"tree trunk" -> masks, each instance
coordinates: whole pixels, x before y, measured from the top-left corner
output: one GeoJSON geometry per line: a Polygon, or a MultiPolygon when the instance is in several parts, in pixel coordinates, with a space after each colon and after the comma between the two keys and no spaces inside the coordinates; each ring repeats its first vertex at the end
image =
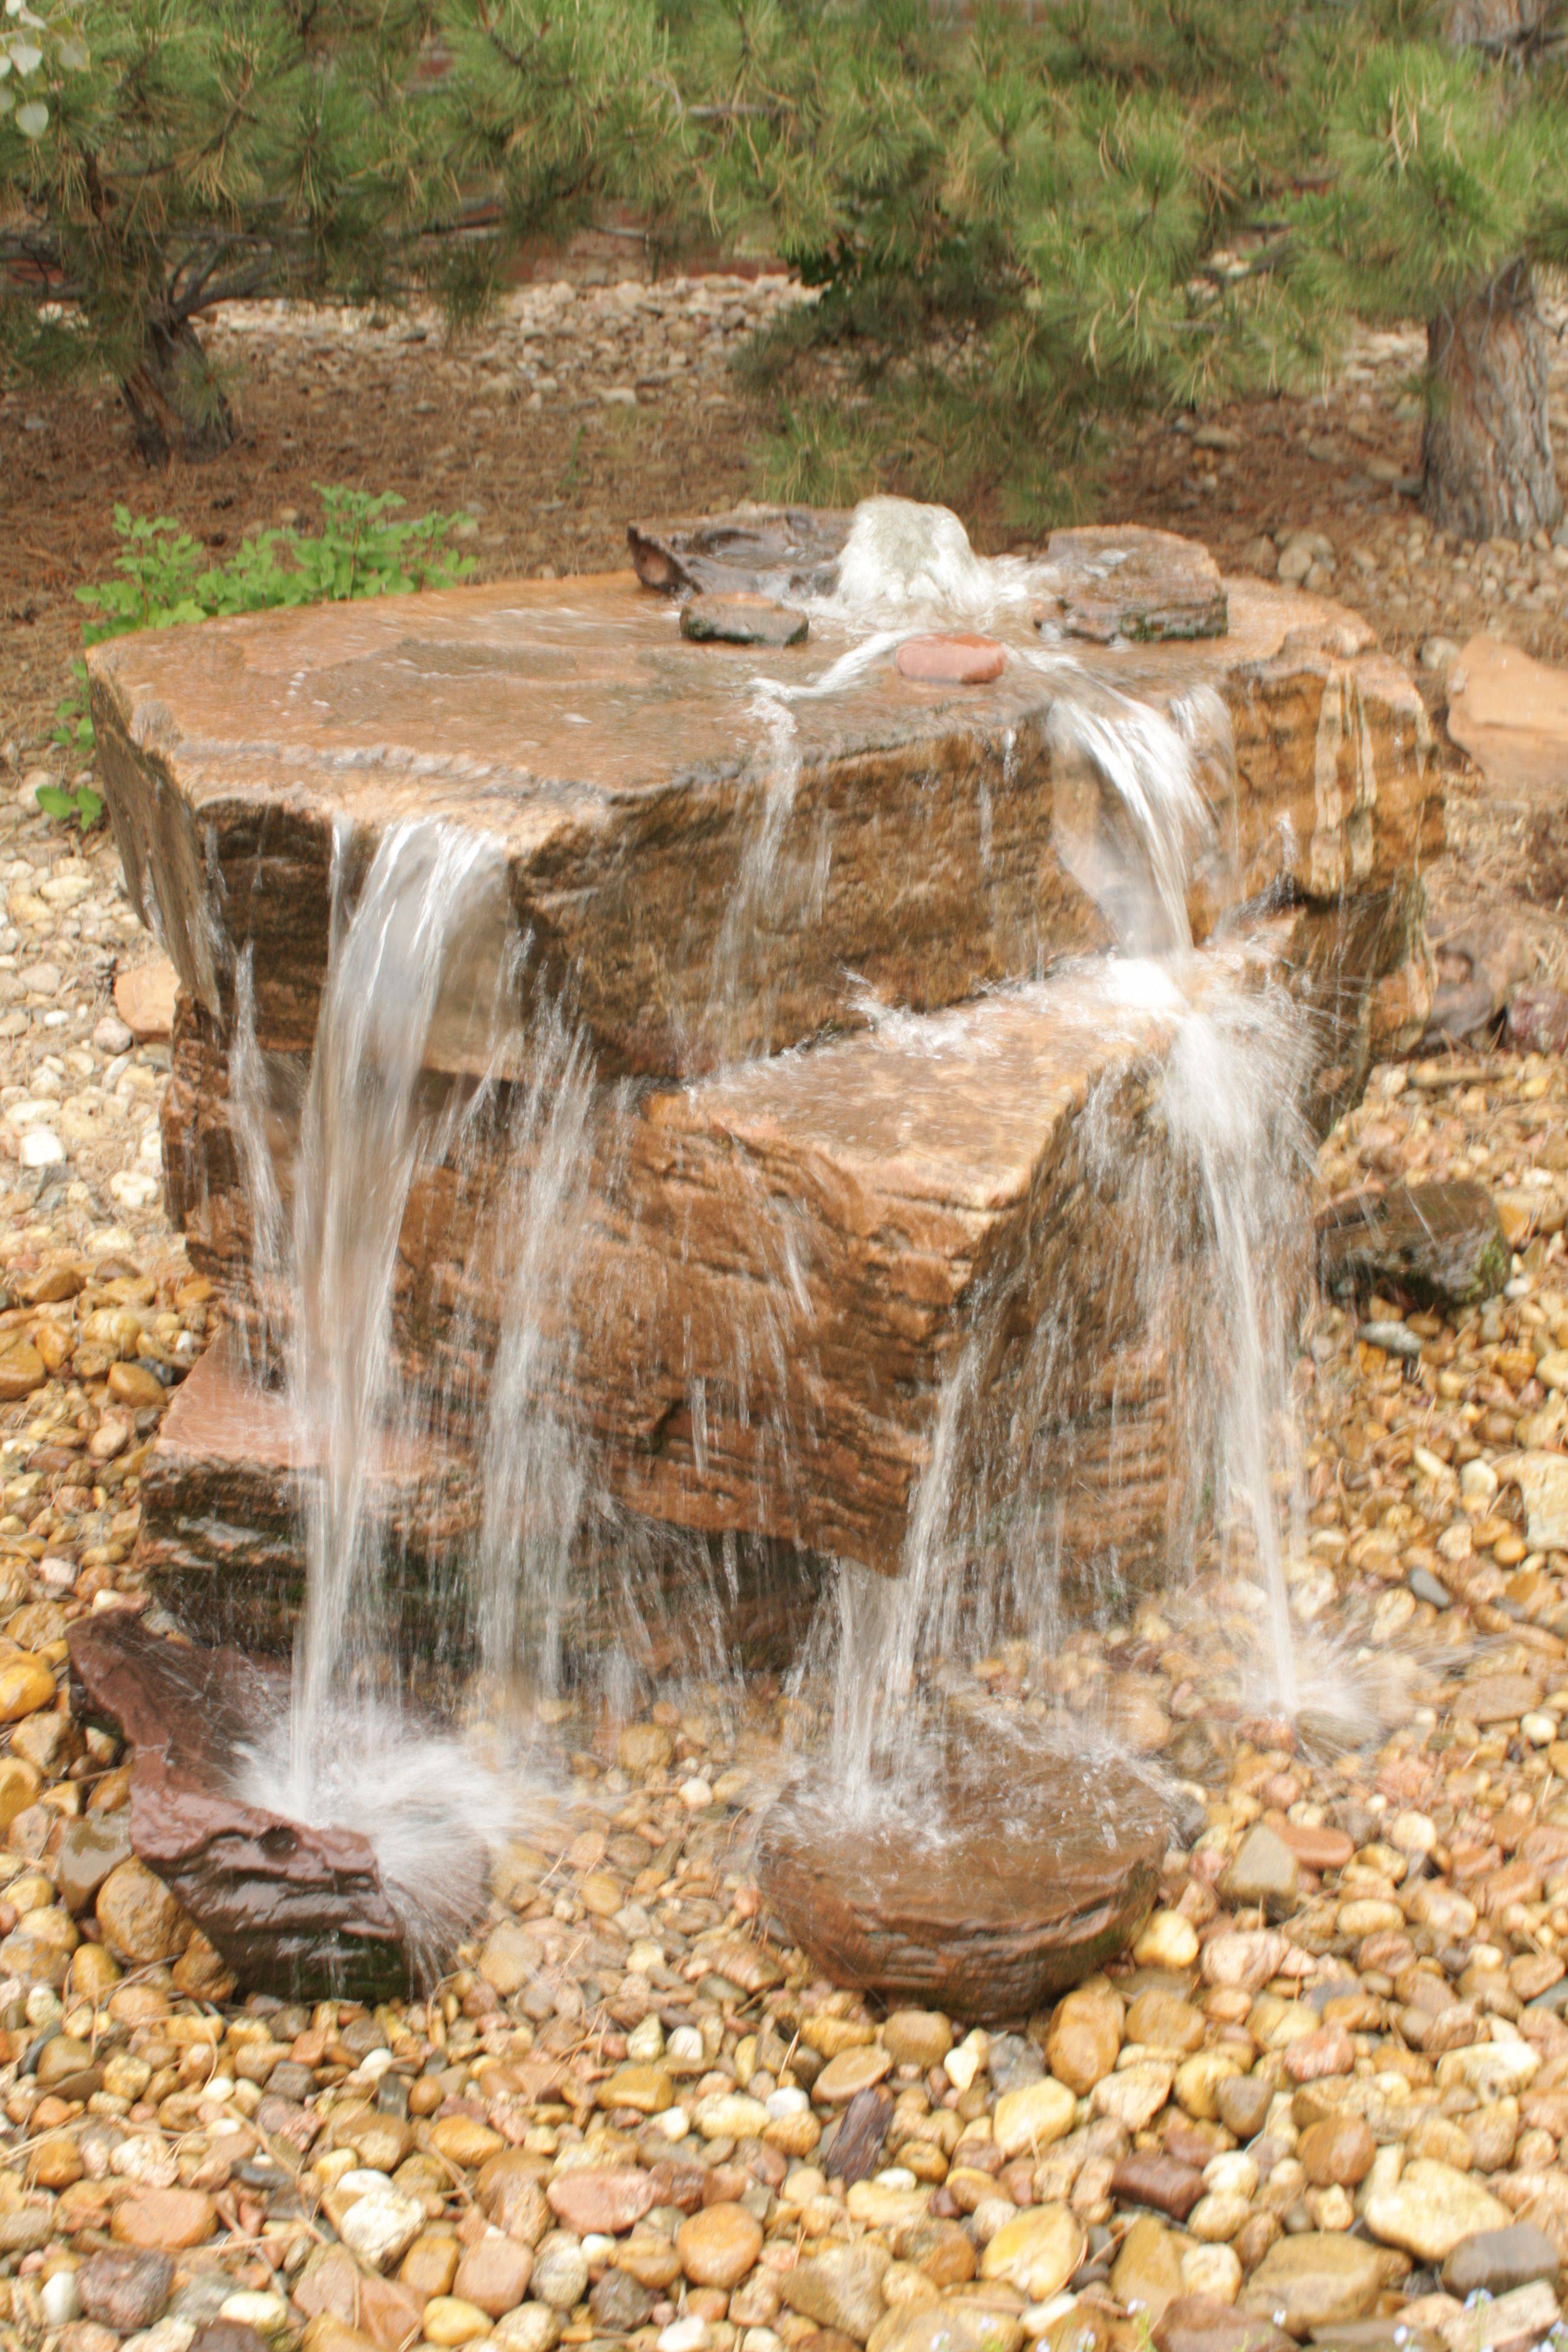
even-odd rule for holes
{"type": "Polygon", "coordinates": [[[1467,539],[1529,539],[1537,529],[1552,530],[1564,512],[1553,461],[1547,407],[1547,334],[1536,307],[1531,267],[1523,260],[1511,265],[1482,289],[1428,321],[1428,415],[1424,444],[1424,509],[1434,524],[1467,539]]]}
{"type": "Polygon", "coordinates": [[[236,430],[231,411],[194,330],[186,320],[173,327],[156,323],[151,330],[139,364],[121,380],[121,391],[133,421],[138,449],[149,466],[163,466],[174,454],[195,463],[219,455],[233,444],[236,430]]]}

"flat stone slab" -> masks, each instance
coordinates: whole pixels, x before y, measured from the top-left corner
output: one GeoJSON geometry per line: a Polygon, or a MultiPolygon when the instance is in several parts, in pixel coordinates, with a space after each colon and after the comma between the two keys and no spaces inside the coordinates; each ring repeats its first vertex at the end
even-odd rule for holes
{"type": "Polygon", "coordinates": [[[1115,1757],[1057,1754],[996,1739],[994,1746],[953,1735],[944,1772],[934,1773],[929,1814],[905,1793],[908,1815],[858,1815],[852,1795],[818,1778],[796,1785],[764,1815],[759,1831],[758,1883],[764,1902],[788,1937],[837,1982],[878,1991],[887,1999],[987,2021],[1022,2017],[1100,1967],[1132,1938],[1153,1906],[1170,1828],[1169,1811],[1149,1782],[1115,1757]]]}
{"type": "MultiPolygon", "coordinates": [[[[108,798],[133,901],[160,929],[187,992],[216,1019],[229,1016],[233,950],[253,947],[259,1042],[283,1051],[309,1047],[326,961],[334,839],[348,826],[348,886],[395,820],[441,817],[490,835],[506,858],[511,915],[556,988],[569,987],[607,1073],[684,1074],[863,1020],[850,973],[890,1001],[930,1011],[1111,937],[1102,908],[1074,877],[1084,831],[1121,826],[1120,803],[1090,759],[1063,752],[1052,709],[1112,688],[1235,735],[1235,783],[1216,737],[1203,772],[1215,804],[1215,856],[1199,863],[1189,912],[1201,937],[1230,899],[1283,893],[1331,921],[1338,992],[1403,961],[1418,867],[1441,834],[1420,698],[1354,617],[1318,599],[1256,583],[1228,583],[1229,633],[1191,644],[1047,648],[1021,616],[1001,676],[984,686],[924,685],[900,676],[891,647],[833,695],[786,701],[760,684],[810,685],[857,642],[822,621],[806,646],[752,656],[681,636],[678,604],[616,574],[565,583],[521,582],[228,620],[118,639],[90,653],[93,706],[108,798]]],[[[498,936],[470,943],[478,994],[503,949],[498,936]]]]}
{"type": "Polygon", "coordinates": [[[837,562],[853,520],[851,509],[752,506],[719,515],[632,522],[627,529],[628,546],[636,573],[644,585],[664,593],[730,594],[756,593],[773,597],[827,594],[836,583],[837,562]]]}
{"type": "Polygon", "coordinates": [[[1053,577],[1041,614],[1042,624],[1058,625],[1068,636],[1107,645],[1119,637],[1138,643],[1224,636],[1227,625],[1226,586],[1207,551],[1196,542],[1154,529],[1112,526],[1078,528],[1053,532],[1047,543],[1045,565],[1053,577]]]}
{"type": "Polygon", "coordinates": [[[1505,789],[1552,787],[1568,792],[1568,669],[1536,661],[1517,646],[1480,633],[1468,641],[1450,676],[1447,725],[1450,735],[1475,761],[1490,782],[1505,789]]]}

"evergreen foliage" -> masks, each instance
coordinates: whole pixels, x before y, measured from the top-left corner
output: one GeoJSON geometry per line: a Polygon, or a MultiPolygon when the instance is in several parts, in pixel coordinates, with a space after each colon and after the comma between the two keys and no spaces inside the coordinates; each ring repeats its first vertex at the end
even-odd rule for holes
{"type": "MultiPolygon", "coordinates": [[[[37,27],[0,79],[0,363],[105,368],[126,391],[149,454],[221,443],[227,415],[193,329],[203,310],[229,293],[279,291],[390,299],[427,285],[461,316],[493,294],[519,242],[556,236],[613,199],[628,200],[663,254],[698,240],[781,251],[822,293],[751,356],[780,416],[775,488],[838,499],[879,484],[965,499],[999,488],[1022,519],[1038,520],[1082,485],[1101,421],[1136,407],[1191,406],[1314,378],[1354,319],[1455,320],[1489,288],[1526,341],[1514,398],[1532,399],[1534,273],[1568,260],[1568,0],[4,0],[37,27]],[[850,362],[825,397],[814,351],[850,362]]],[[[1484,363],[1485,310],[1449,343],[1484,363]]],[[[1433,366],[1436,398],[1467,394],[1433,366]]]]}

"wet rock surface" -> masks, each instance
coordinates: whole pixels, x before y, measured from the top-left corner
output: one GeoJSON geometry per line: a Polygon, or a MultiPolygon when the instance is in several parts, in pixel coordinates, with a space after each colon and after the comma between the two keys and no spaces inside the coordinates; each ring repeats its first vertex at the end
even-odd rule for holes
{"type": "MultiPolygon", "coordinates": [[[[130,1782],[130,1843],[137,1860],[107,1874],[97,1912],[111,1942],[133,1960],[163,1959],[177,1921],[159,1916],[158,1903],[176,1905],[214,1948],[235,1979],[264,1990],[292,1996],[331,1986],[366,1996],[407,1989],[413,1962],[404,1921],[384,1884],[372,1845],[359,1833],[291,1822],[230,1792],[243,1748],[262,1742],[287,1706],[287,1678],[260,1669],[241,1654],[172,1644],[117,1613],[74,1627],[68,1654],[83,1714],[129,1738],[134,1748],[130,1782]],[[123,1874],[145,1864],[148,1885],[141,1911],[110,1898],[123,1874]]],[[[449,1864],[454,1887],[468,1877],[471,1907],[479,1907],[483,1852],[454,1847],[449,1864]]]]}
{"type": "MultiPolygon", "coordinates": [[[[760,1826],[759,1878],[764,1898],[791,1935],[831,1977],[902,2000],[920,2000],[988,2021],[1029,2013],[1094,1969],[1129,1942],[1153,1906],[1169,1821],[1158,1792],[1112,1760],[1089,1769],[1082,1759],[1015,1755],[958,1744],[948,1760],[951,1820],[940,1842],[917,1820],[905,1826],[838,1817],[824,1791],[806,1785],[784,1797],[760,1826]]],[[[1072,2111],[1054,2115],[1062,2085],[1049,2094],[1056,2129],[1047,2129],[1040,2090],[1010,2091],[996,2112],[995,2138],[1004,2157],[1058,2135],[1072,2111]]]]}
{"type": "Polygon", "coordinates": [[[1041,616],[1042,626],[1058,626],[1067,636],[1104,644],[1121,638],[1139,642],[1223,636],[1227,625],[1227,601],[1220,572],[1205,548],[1174,534],[1152,530],[1083,527],[1052,532],[1045,557],[1056,579],[1041,616]]]}

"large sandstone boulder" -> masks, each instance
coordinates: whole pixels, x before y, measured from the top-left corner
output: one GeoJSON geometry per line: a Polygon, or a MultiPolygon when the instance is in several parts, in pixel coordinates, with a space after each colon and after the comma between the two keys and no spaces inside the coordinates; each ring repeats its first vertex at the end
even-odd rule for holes
{"type": "MultiPolygon", "coordinates": [[[[568,1335],[546,1403],[592,1461],[593,1508],[662,1574],[663,1544],[752,1547],[759,1562],[829,1556],[896,1570],[946,1396],[973,1484],[969,1524],[990,1525],[1023,1449],[1068,1575],[1157,1564],[1181,1510],[1173,1427],[1185,1411],[1181,1307],[1134,1281],[1163,1133],[1149,1108],[1175,1020],[1169,1001],[1097,998],[1062,960],[1110,946],[1118,899],[1100,883],[1140,854],[1102,749],[1105,720],[1146,705],[1190,743],[1212,823],[1190,868],[1186,916],[1200,942],[1231,919],[1315,1018],[1304,1108],[1321,1123],[1357,1090],[1373,1054],[1418,1034],[1431,997],[1418,869],[1441,834],[1420,698],[1354,617],[1313,597],[1216,575],[1205,554],[1149,532],[1054,539],[1055,602],[1013,628],[993,682],[956,688],[911,682],[876,647],[832,695],[796,694],[859,642],[816,608],[808,643],[768,651],[683,638],[676,603],[625,577],[510,583],[131,637],[94,650],[91,688],[111,810],[132,895],[166,940],[182,979],[163,1133],[172,1210],[241,1323],[258,1324],[254,1243],[231,1101],[237,968],[249,950],[268,1151],[286,1202],[329,942],[331,881],[351,896],[394,822],[438,818],[489,836],[503,865],[493,916],[465,929],[425,1056],[428,1088],[465,1087],[486,1058],[475,1017],[502,974],[519,992],[507,1085],[527,1077],[530,1006],[552,993],[581,1018],[598,1083],[572,1276],[550,1308],[568,1335]]],[[[402,1558],[436,1574],[473,1535],[472,1462],[508,1273],[500,1117],[414,1187],[404,1223],[395,1323],[403,1360],[445,1396],[443,1443],[426,1460],[377,1463],[372,1506],[402,1558]]],[[[145,1550],[173,1593],[250,1582],[249,1634],[287,1621],[299,1569],[293,1522],[310,1444],[216,1378],[170,1415],[148,1471],[145,1550]]],[[[839,520],[788,514],[647,531],[639,562],[676,590],[708,583],[696,557],[776,590],[836,560],[839,520]]]]}

